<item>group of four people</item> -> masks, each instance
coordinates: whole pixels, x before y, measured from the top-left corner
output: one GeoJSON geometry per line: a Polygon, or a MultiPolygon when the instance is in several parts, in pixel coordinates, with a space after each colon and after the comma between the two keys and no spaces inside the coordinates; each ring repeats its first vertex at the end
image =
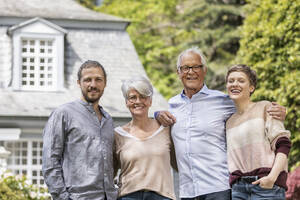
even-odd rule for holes
{"type": "Polygon", "coordinates": [[[61,106],[52,112],[44,130],[43,139],[43,175],[53,199],[72,200],[116,200],[160,200],[175,199],[171,169],[172,167],[179,172],[179,191],[181,199],[213,200],[248,199],[251,195],[251,199],[284,199],[284,193],[286,188],[287,168],[287,157],[291,144],[288,131],[284,127],[281,121],[285,116],[285,109],[281,106],[266,101],[252,102],[249,96],[254,92],[256,85],[256,77],[255,72],[245,65],[234,65],[228,72],[226,78],[226,84],[229,96],[215,90],[208,89],[204,81],[207,70],[205,58],[199,49],[192,48],[184,51],[179,55],[177,63],[177,73],[183,84],[184,88],[182,92],[169,100],[169,110],[157,112],[155,119],[149,118],[148,112],[152,102],[153,89],[150,82],[142,77],[136,77],[124,82],[122,86],[122,90],[126,105],[132,115],[132,119],[129,123],[114,129],[112,119],[99,104],[99,100],[103,93],[107,79],[105,71],[101,64],[95,61],[86,61],[80,68],[78,72],[78,84],[81,89],[82,95],[81,99],[61,106]],[[114,178],[117,173],[119,168],[118,192],[114,185],[114,178]]]}

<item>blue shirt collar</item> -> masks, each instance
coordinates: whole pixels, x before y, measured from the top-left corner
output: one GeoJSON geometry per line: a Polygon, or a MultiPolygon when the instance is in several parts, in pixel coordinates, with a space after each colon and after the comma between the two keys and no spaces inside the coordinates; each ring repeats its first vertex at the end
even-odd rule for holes
{"type": "MultiPolygon", "coordinates": [[[[201,90],[192,96],[199,96],[200,94],[204,94],[208,95],[212,93],[210,91],[207,87],[206,84],[204,84],[201,90]]],[[[184,88],[181,93],[181,97],[186,97],[186,95],[184,93],[184,88]]]]}

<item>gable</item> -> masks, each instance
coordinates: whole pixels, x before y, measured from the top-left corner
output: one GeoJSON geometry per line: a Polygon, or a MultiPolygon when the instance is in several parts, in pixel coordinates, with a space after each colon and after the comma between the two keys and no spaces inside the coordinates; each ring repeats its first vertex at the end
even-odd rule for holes
{"type": "Polygon", "coordinates": [[[8,31],[10,34],[15,33],[37,33],[37,32],[41,34],[43,33],[48,34],[64,34],[68,32],[64,29],[50,22],[40,18],[35,18],[27,21],[23,22],[8,29],[8,31]]]}

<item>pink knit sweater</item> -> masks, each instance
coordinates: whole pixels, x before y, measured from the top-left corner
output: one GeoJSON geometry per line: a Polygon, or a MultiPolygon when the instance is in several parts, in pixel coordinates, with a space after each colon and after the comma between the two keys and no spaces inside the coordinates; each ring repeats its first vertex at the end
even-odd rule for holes
{"type": "MultiPolygon", "coordinates": [[[[285,129],[282,122],[274,119],[267,114],[266,110],[272,104],[267,101],[261,101],[255,103],[248,111],[240,115],[236,113],[230,117],[226,124],[227,151],[228,159],[228,165],[230,173],[230,182],[231,186],[235,182],[242,176],[249,176],[256,175],[260,177],[267,176],[272,169],[275,159],[276,153],[281,152],[288,155],[291,145],[289,138],[291,133],[285,129]]],[[[280,173],[275,183],[277,185],[287,189],[286,183],[287,175],[287,163],[285,169],[285,170],[280,173]]]]}

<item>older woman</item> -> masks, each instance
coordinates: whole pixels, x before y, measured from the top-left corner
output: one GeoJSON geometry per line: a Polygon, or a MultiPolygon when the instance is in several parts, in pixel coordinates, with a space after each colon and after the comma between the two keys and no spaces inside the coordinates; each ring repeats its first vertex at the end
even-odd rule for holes
{"type": "Polygon", "coordinates": [[[160,200],[175,199],[171,170],[171,162],[176,163],[174,154],[174,150],[170,134],[169,127],[161,127],[157,121],[148,117],[148,112],[152,102],[153,89],[150,82],[146,79],[142,77],[138,77],[124,82],[122,86],[122,90],[126,105],[132,116],[132,120],[123,126],[115,128],[115,158],[117,165],[115,169],[120,168],[119,187],[119,200],[126,200],[141,199],[148,200],[160,200]]]}
{"type": "Polygon", "coordinates": [[[267,101],[252,102],[250,98],[256,87],[256,73],[245,65],[235,65],[229,69],[226,79],[226,85],[230,98],[234,101],[237,111],[228,120],[226,124],[228,164],[230,175],[230,183],[232,187],[232,199],[253,199],[251,200],[264,199],[281,200],[285,199],[285,194],[287,174],[287,158],[291,145],[289,138],[291,134],[284,127],[283,123],[270,117],[266,110],[272,104],[267,101]]]}

